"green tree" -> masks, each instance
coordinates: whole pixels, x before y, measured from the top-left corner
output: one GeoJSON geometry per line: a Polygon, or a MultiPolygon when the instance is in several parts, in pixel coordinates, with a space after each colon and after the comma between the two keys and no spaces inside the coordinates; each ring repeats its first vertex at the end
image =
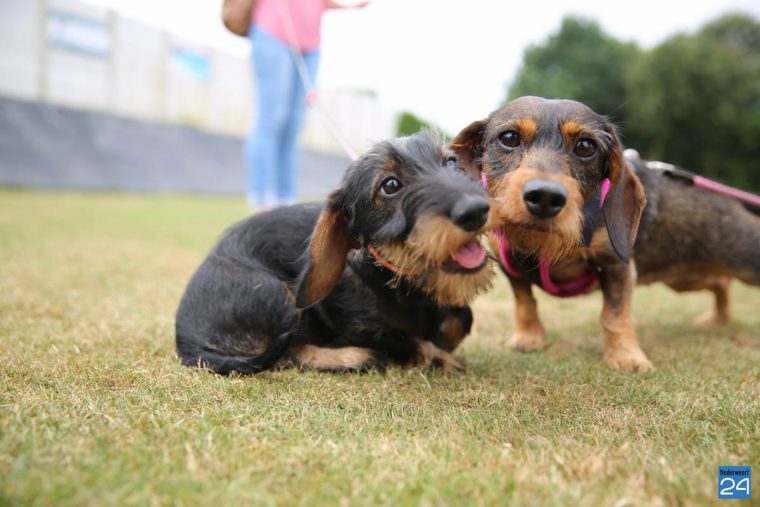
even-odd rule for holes
{"type": "Polygon", "coordinates": [[[760,189],[760,173],[754,168],[760,161],[760,60],[757,55],[760,44],[760,24],[749,16],[729,15],[710,23],[694,35],[680,34],[670,38],[644,55],[633,68],[628,81],[628,116],[625,128],[626,138],[635,140],[637,149],[646,157],[666,160],[734,185],[760,189]]]}
{"type": "Polygon", "coordinates": [[[703,35],[716,41],[722,44],[730,46],[734,49],[744,53],[747,56],[753,57],[756,61],[760,60],[760,30],[758,30],[758,22],[751,16],[740,13],[730,13],[719,18],[714,21],[707,24],[701,31],[703,35]]]}
{"type": "Polygon", "coordinates": [[[397,121],[396,131],[398,136],[406,136],[414,134],[423,129],[427,129],[439,133],[446,138],[450,138],[450,136],[444,132],[436,125],[418,117],[412,113],[405,111],[400,114],[397,121]]]}
{"type": "Polygon", "coordinates": [[[599,25],[593,21],[572,16],[564,18],[558,32],[550,36],[545,43],[529,47],[525,52],[523,64],[508,91],[508,99],[526,95],[535,95],[550,98],[561,98],[581,101],[601,114],[612,115],[615,120],[626,118],[625,79],[627,69],[640,53],[634,44],[621,42],[603,32],[599,25]]]}

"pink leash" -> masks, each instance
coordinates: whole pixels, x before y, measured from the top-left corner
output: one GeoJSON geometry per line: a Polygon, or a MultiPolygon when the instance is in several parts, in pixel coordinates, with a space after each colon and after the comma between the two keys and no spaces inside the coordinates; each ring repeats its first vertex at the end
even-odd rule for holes
{"type": "MultiPolygon", "coordinates": [[[[558,297],[568,298],[584,294],[596,288],[598,281],[597,273],[593,269],[586,272],[574,279],[562,282],[556,282],[550,277],[551,264],[546,258],[539,261],[539,276],[541,283],[541,288],[548,293],[558,297]]],[[[507,273],[514,278],[520,278],[524,276],[514,265],[512,258],[512,249],[502,231],[498,229],[495,233],[499,244],[498,253],[501,263],[507,273]]],[[[611,183],[610,179],[604,179],[601,184],[600,209],[603,205],[610,190],[611,183]]],[[[487,189],[488,185],[486,175],[482,174],[482,185],[487,189]]]]}
{"type": "Polygon", "coordinates": [[[730,197],[749,204],[760,209],[760,196],[731,187],[697,175],[693,175],[692,180],[694,185],[722,195],[730,197]]]}
{"type": "Polygon", "coordinates": [[[275,0],[275,3],[279,9],[279,14],[286,30],[292,55],[301,81],[304,87],[308,92],[305,98],[305,104],[314,111],[318,113],[322,122],[339,145],[350,159],[352,161],[356,161],[358,156],[351,148],[345,137],[336,123],[322,105],[313,82],[310,76],[303,57],[303,54],[299,48],[298,39],[291,15],[286,4],[275,0]]]}
{"type": "MultiPolygon", "coordinates": [[[[645,167],[651,170],[664,172],[667,175],[687,181],[695,186],[700,187],[712,192],[738,200],[760,210],[760,196],[728,186],[695,174],[691,172],[668,163],[657,161],[647,161],[643,163],[645,167]]],[[[626,157],[632,160],[633,164],[642,162],[636,150],[626,150],[627,153],[626,157]]]]}
{"type": "Polygon", "coordinates": [[[356,161],[358,157],[354,150],[349,146],[348,142],[341,132],[338,126],[322,105],[320,101],[316,90],[312,89],[307,95],[305,99],[307,106],[319,113],[323,123],[336,141],[352,161],[356,161]]]}

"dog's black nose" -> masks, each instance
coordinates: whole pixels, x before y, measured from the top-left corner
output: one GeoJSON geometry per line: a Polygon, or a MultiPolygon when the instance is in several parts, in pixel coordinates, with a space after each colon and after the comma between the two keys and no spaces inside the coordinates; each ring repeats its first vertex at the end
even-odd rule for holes
{"type": "Polygon", "coordinates": [[[464,230],[470,232],[478,230],[487,222],[489,210],[489,205],[485,197],[479,196],[465,196],[455,204],[450,213],[451,220],[458,226],[464,230]]]}
{"type": "Polygon", "coordinates": [[[556,216],[562,209],[565,205],[567,200],[567,190],[561,185],[552,181],[540,180],[531,180],[524,185],[523,192],[523,198],[529,212],[535,216],[541,218],[550,218],[556,216]]]}

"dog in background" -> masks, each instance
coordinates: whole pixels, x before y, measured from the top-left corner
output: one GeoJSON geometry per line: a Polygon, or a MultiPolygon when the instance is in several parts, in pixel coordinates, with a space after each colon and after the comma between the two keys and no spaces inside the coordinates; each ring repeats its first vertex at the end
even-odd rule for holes
{"type": "Polygon", "coordinates": [[[676,292],[707,290],[714,294],[714,307],[698,318],[697,323],[708,325],[724,325],[731,321],[729,286],[733,276],[747,283],[756,285],[760,276],[755,259],[760,252],[760,244],[757,240],[760,234],[760,220],[757,216],[758,210],[741,205],[738,201],[688,185],[683,179],[675,179],[663,171],[652,168],[663,164],[642,160],[637,151],[624,150],[624,158],[634,169],[645,189],[648,201],[644,211],[636,245],[636,266],[639,273],[638,284],[663,282],[676,292]],[[678,258],[685,257],[688,250],[705,258],[720,259],[720,262],[702,260],[689,263],[670,262],[659,265],[657,257],[640,255],[637,251],[657,242],[662,250],[678,249],[680,253],[672,252],[678,258]],[[651,236],[672,230],[668,223],[674,223],[690,230],[669,241],[651,236]],[[737,259],[721,259],[722,256],[738,254],[737,259]]]}
{"type": "Polygon", "coordinates": [[[379,143],[349,167],[339,188],[332,192],[325,205],[296,205],[253,216],[232,227],[213,249],[189,282],[176,314],[176,343],[178,355],[184,365],[205,367],[220,374],[252,374],[269,368],[292,367],[329,371],[358,371],[390,364],[440,366],[447,370],[462,369],[462,364],[450,354],[470,331],[473,316],[467,303],[489,287],[492,273],[485,248],[477,240],[493,224],[487,192],[458,168],[455,155],[429,133],[422,134],[379,143]]]}
{"type": "Polygon", "coordinates": [[[678,290],[712,289],[718,299],[714,320],[727,320],[728,296],[725,282],[733,276],[749,284],[760,284],[760,221],[736,201],[673,180],[643,167],[634,167],[626,163],[615,126],[579,102],[523,96],[464,129],[451,143],[464,169],[477,178],[483,178],[495,200],[502,205],[498,211],[500,226],[492,242],[515,294],[516,329],[508,344],[521,352],[539,349],[545,345],[545,330],[539,319],[531,286],[535,284],[558,296],[572,296],[600,286],[603,294],[602,324],[605,362],[613,368],[631,371],[651,370],[652,364],[639,346],[631,316],[631,300],[634,284],[661,281],[678,290]]]}

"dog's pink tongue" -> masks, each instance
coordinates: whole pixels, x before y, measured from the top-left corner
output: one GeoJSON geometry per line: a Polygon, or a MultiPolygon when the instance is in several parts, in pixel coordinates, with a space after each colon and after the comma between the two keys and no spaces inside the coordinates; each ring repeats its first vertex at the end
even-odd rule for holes
{"type": "Polygon", "coordinates": [[[476,268],[482,264],[487,254],[486,249],[477,241],[474,240],[462,246],[453,256],[455,261],[461,266],[466,269],[472,269],[476,268]]]}

